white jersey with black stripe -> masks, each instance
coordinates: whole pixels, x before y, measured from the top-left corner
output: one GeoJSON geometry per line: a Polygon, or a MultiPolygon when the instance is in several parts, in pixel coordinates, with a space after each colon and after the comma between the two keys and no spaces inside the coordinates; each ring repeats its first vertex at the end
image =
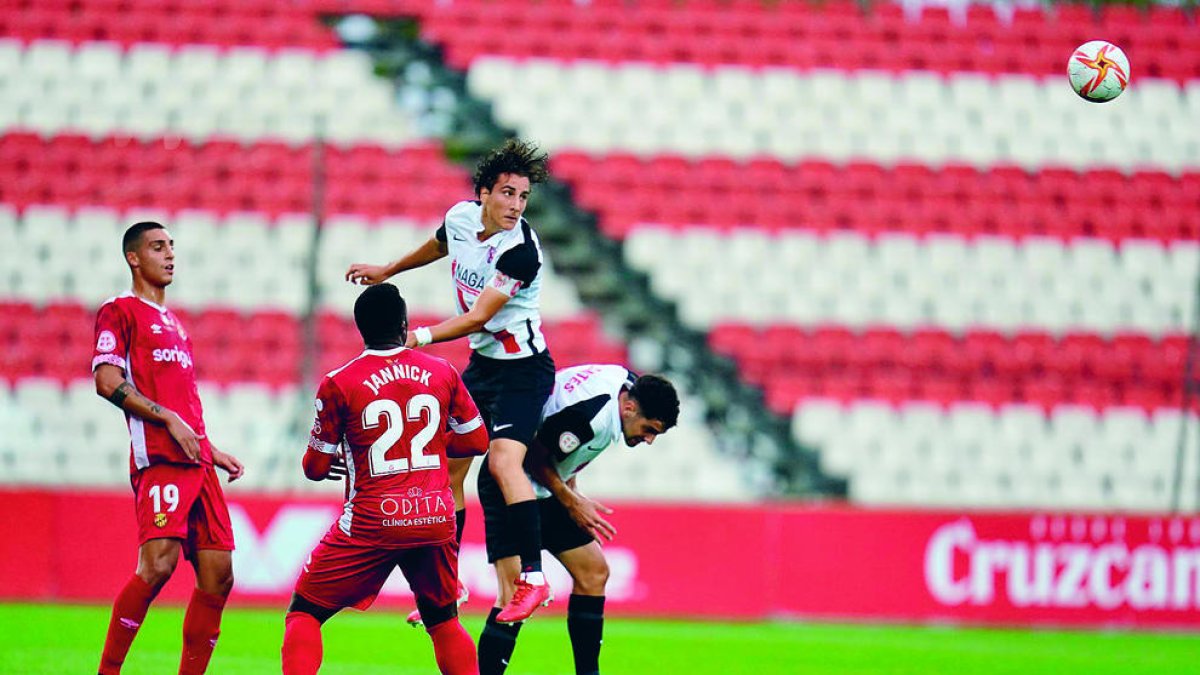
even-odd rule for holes
{"type": "Polygon", "coordinates": [[[482,241],[477,237],[484,227],[481,219],[482,207],[478,201],[462,201],[450,208],[436,237],[447,245],[454,284],[456,312],[461,315],[469,311],[484,289],[490,287],[502,292],[510,298],[483,328],[469,336],[470,347],[479,355],[502,360],[519,359],[546,351],[546,341],[541,329],[540,292],[543,274],[541,246],[535,232],[523,218],[515,229],[501,231],[482,241]]]}
{"type": "MultiPolygon", "coordinates": [[[[621,391],[632,386],[636,376],[624,367],[613,365],[597,365],[593,364],[562,369],[557,372],[553,391],[543,408],[543,420],[536,440],[548,450],[552,465],[564,482],[581,471],[592,461],[615,442],[623,438],[619,398],[621,391]]],[[[530,478],[538,499],[551,496],[550,490],[530,478]]]]}

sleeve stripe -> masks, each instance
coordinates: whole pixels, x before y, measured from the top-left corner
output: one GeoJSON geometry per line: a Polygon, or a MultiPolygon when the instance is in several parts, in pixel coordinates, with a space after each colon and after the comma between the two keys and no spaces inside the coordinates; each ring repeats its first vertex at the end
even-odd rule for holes
{"type": "Polygon", "coordinates": [[[125,359],[115,354],[104,354],[94,357],[92,364],[93,372],[98,365],[105,364],[116,366],[123,370],[127,370],[127,363],[125,359]]]}
{"type": "Polygon", "coordinates": [[[309,447],[318,452],[329,455],[336,454],[338,446],[336,443],[327,443],[314,436],[310,438],[309,447]]]}
{"type": "Polygon", "coordinates": [[[524,285],[521,281],[513,278],[497,270],[488,285],[493,288],[500,291],[511,298],[517,294],[524,285]]]}
{"type": "Polygon", "coordinates": [[[449,423],[450,428],[457,434],[461,435],[469,433],[482,426],[483,422],[481,416],[478,416],[466,422],[458,423],[451,419],[449,423]]]}

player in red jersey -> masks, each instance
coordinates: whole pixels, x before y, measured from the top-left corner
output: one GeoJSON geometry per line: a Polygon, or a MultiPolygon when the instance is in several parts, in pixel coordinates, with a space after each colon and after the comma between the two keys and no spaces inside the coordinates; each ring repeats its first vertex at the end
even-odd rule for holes
{"type": "Polygon", "coordinates": [[[437,663],[441,673],[478,674],[474,642],[458,620],[455,504],[447,468],[449,459],[476,456],[486,452],[489,438],[477,408],[456,370],[445,360],[406,348],[407,316],[405,303],[394,284],[379,284],[363,290],[354,306],[355,321],[367,349],[323,379],[316,400],[316,419],[302,465],[307,478],[322,481],[335,471],[347,475],[345,510],[311,554],[297,582],[286,620],[282,657],[284,675],[317,673],[322,660],[321,625],[344,607],[367,609],[392,571],[398,566],[409,582],[433,643],[437,663]]]}
{"type": "Polygon", "coordinates": [[[204,673],[219,635],[221,613],[233,583],[231,555],[234,545],[230,518],[214,465],[228,472],[230,482],[240,477],[245,469],[237,459],[216,449],[207,439],[194,372],[191,342],[178,318],[164,306],[165,290],[174,277],[174,242],[162,224],[141,221],[128,228],[123,238],[124,255],[132,273],[133,290],[103,303],[95,323],[96,345],[92,366],[97,393],[125,412],[131,438],[131,476],[139,534],[137,570],[115,600],[99,669],[100,674],[119,673],[132,642],[155,596],[173,573],[182,552],[195,568],[196,583],[183,624],[183,648],[180,673],[204,673]]]}

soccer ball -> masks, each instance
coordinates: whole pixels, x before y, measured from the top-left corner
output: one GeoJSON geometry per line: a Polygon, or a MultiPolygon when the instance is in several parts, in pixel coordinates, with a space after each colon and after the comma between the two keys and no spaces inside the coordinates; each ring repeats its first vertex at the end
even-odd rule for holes
{"type": "Polygon", "coordinates": [[[1130,71],[1128,59],[1122,50],[1111,43],[1101,40],[1092,40],[1078,47],[1073,53],[1068,62],[1068,73],[1071,85],[1078,95],[1091,102],[1105,102],[1114,99],[1122,93],[1128,84],[1130,71]]]}

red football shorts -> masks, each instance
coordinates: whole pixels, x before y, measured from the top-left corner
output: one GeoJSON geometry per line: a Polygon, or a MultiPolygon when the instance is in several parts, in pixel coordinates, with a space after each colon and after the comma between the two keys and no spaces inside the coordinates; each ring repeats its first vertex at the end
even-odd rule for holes
{"type": "Polygon", "coordinates": [[[436,606],[452,605],[457,599],[457,566],[458,544],[452,539],[445,543],[401,549],[385,549],[363,546],[349,542],[349,537],[325,537],[311,553],[296,583],[295,592],[310,602],[329,609],[338,610],[349,607],[365,611],[373,602],[392,571],[398,566],[407,580],[415,596],[423,597],[436,606]]]}
{"type": "Polygon", "coordinates": [[[228,509],[216,469],[211,465],[154,464],[131,475],[131,483],[135,493],[135,508],[139,532],[139,544],[158,538],[176,538],[184,540],[184,554],[190,558],[195,551],[204,549],[232,551],[234,547],[233,531],[228,509]]]}

